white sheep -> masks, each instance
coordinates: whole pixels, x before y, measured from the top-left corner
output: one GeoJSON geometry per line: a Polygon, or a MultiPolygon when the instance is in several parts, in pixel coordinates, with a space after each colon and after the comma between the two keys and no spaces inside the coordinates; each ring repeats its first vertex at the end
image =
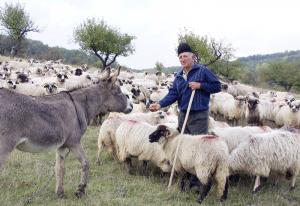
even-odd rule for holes
{"type": "Polygon", "coordinates": [[[300,110],[299,112],[300,105],[300,100],[295,100],[290,103],[290,105],[287,105],[281,106],[276,114],[275,119],[276,124],[279,126],[284,126],[282,125],[289,126],[300,127],[300,110]]]}
{"type": "Polygon", "coordinates": [[[245,111],[245,97],[243,96],[238,96],[234,97],[230,94],[222,92],[212,95],[212,98],[210,111],[214,114],[219,114],[223,116],[223,117],[234,125],[236,125],[237,124],[239,120],[243,120],[245,111]]]}
{"type": "Polygon", "coordinates": [[[209,117],[208,128],[208,132],[211,133],[213,129],[218,128],[223,128],[230,127],[226,122],[218,121],[214,120],[210,115],[209,117]]]}
{"type": "Polygon", "coordinates": [[[131,161],[131,157],[137,157],[139,161],[151,161],[157,166],[164,172],[171,172],[171,166],[167,158],[161,145],[157,143],[151,144],[149,141],[149,135],[156,130],[156,126],[153,126],[147,123],[133,120],[124,120],[120,125],[116,131],[116,138],[117,152],[119,160],[124,163],[127,170],[130,173],[132,165],[131,161]]]}
{"type": "Polygon", "coordinates": [[[116,146],[116,142],[115,133],[117,129],[123,121],[128,120],[143,121],[148,123],[154,125],[165,122],[166,114],[167,113],[160,111],[156,111],[158,112],[140,113],[134,113],[126,115],[123,115],[119,113],[110,113],[109,117],[102,124],[99,131],[98,139],[98,143],[97,162],[99,165],[100,161],[100,155],[103,148],[105,146],[108,150],[109,154],[110,154],[114,157],[116,157],[116,151],[115,153],[116,146]]]}
{"type": "Polygon", "coordinates": [[[261,188],[260,183],[260,177],[269,177],[270,173],[281,174],[292,179],[291,188],[294,188],[295,186],[296,177],[299,171],[300,167],[300,139],[299,134],[296,134],[289,132],[281,130],[277,130],[267,133],[257,134],[253,135],[249,141],[241,143],[236,149],[232,151],[229,161],[230,169],[230,174],[236,174],[243,173],[256,176],[255,185],[254,183],[253,192],[255,193],[261,188]]]}
{"type": "Polygon", "coordinates": [[[246,126],[244,127],[239,126],[235,127],[215,127],[211,132],[212,134],[222,138],[226,143],[228,147],[229,153],[231,153],[237,146],[243,142],[248,141],[251,137],[252,134],[271,132],[272,130],[270,127],[266,126],[259,127],[257,126],[246,126]]]}
{"type": "Polygon", "coordinates": [[[202,202],[211,188],[211,178],[214,178],[217,184],[217,194],[221,201],[227,199],[228,185],[227,178],[229,174],[228,164],[229,154],[226,143],[216,136],[210,135],[194,135],[180,134],[175,130],[164,125],[159,125],[156,131],[152,133],[149,137],[150,142],[158,142],[162,145],[167,156],[167,157],[173,166],[174,157],[177,144],[181,139],[181,143],[178,152],[177,160],[175,164],[175,171],[182,175],[186,172],[196,175],[200,182],[200,192],[197,201],[202,202]]]}

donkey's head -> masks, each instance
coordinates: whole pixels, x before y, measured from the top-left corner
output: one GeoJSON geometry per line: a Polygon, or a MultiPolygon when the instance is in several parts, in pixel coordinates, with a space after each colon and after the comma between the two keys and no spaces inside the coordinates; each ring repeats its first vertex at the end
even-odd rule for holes
{"type": "Polygon", "coordinates": [[[109,113],[110,112],[120,112],[129,113],[132,111],[133,107],[132,103],[121,90],[120,86],[117,83],[117,78],[120,72],[120,66],[111,76],[110,68],[106,68],[103,76],[101,79],[104,84],[106,91],[107,91],[105,97],[105,105],[109,113]]]}

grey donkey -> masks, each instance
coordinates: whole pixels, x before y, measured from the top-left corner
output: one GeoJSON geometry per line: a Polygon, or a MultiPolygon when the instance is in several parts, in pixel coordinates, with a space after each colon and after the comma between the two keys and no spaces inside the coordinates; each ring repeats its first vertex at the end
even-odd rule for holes
{"type": "Polygon", "coordinates": [[[115,84],[120,71],[120,67],[114,74],[110,75],[110,69],[106,69],[102,77],[97,84],[72,91],[65,91],[54,95],[35,97],[19,94],[4,88],[0,88],[0,169],[14,148],[22,151],[31,153],[42,152],[52,149],[56,149],[56,192],[59,198],[64,197],[63,181],[65,170],[64,165],[65,157],[69,151],[73,152],[81,164],[81,177],[79,186],[75,194],[78,198],[82,197],[85,193],[85,189],[87,185],[89,165],[84,151],[80,141],[91,120],[101,113],[114,112],[120,112],[129,113],[132,109],[132,104],[121,91],[119,86],[115,84]]]}

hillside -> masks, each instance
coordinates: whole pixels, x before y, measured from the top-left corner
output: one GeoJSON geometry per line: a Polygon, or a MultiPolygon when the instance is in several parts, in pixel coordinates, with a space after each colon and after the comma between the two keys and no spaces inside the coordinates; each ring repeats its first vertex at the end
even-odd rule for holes
{"type": "Polygon", "coordinates": [[[297,51],[288,51],[277,53],[261,55],[250,55],[252,56],[238,58],[239,61],[244,65],[253,70],[254,69],[255,69],[257,65],[262,63],[279,60],[286,60],[291,61],[291,62],[300,60],[300,50],[295,50],[297,51]]]}

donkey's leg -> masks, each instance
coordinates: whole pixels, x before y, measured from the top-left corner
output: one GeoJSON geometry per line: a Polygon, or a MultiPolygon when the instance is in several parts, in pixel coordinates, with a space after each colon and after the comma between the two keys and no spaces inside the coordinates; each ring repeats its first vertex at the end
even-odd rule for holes
{"type": "MultiPolygon", "coordinates": [[[[0,136],[0,169],[1,169],[9,155],[11,153],[15,146],[15,144],[13,144],[13,143],[9,141],[5,141],[5,139],[3,136],[0,136]]],[[[8,136],[6,139],[9,139],[8,136]]]]}
{"type": "Polygon", "coordinates": [[[65,159],[69,151],[69,149],[67,148],[58,148],[56,154],[56,163],[55,167],[56,175],[56,193],[59,198],[63,198],[64,197],[63,180],[65,172],[65,164],[64,166],[65,159]]]}
{"type": "Polygon", "coordinates": [[[79,161],[80,161],[82,167],[82,171],[80,183],[76,192],[75,191],[75,195],[79,198],[81,198],[85,193],[85,187],[87,186],[88,176],[89,164],[84,151],[81,145],[82,144],[78,144],[70,148],[73,153],[74,151],[74,153],[79,161]]]}

